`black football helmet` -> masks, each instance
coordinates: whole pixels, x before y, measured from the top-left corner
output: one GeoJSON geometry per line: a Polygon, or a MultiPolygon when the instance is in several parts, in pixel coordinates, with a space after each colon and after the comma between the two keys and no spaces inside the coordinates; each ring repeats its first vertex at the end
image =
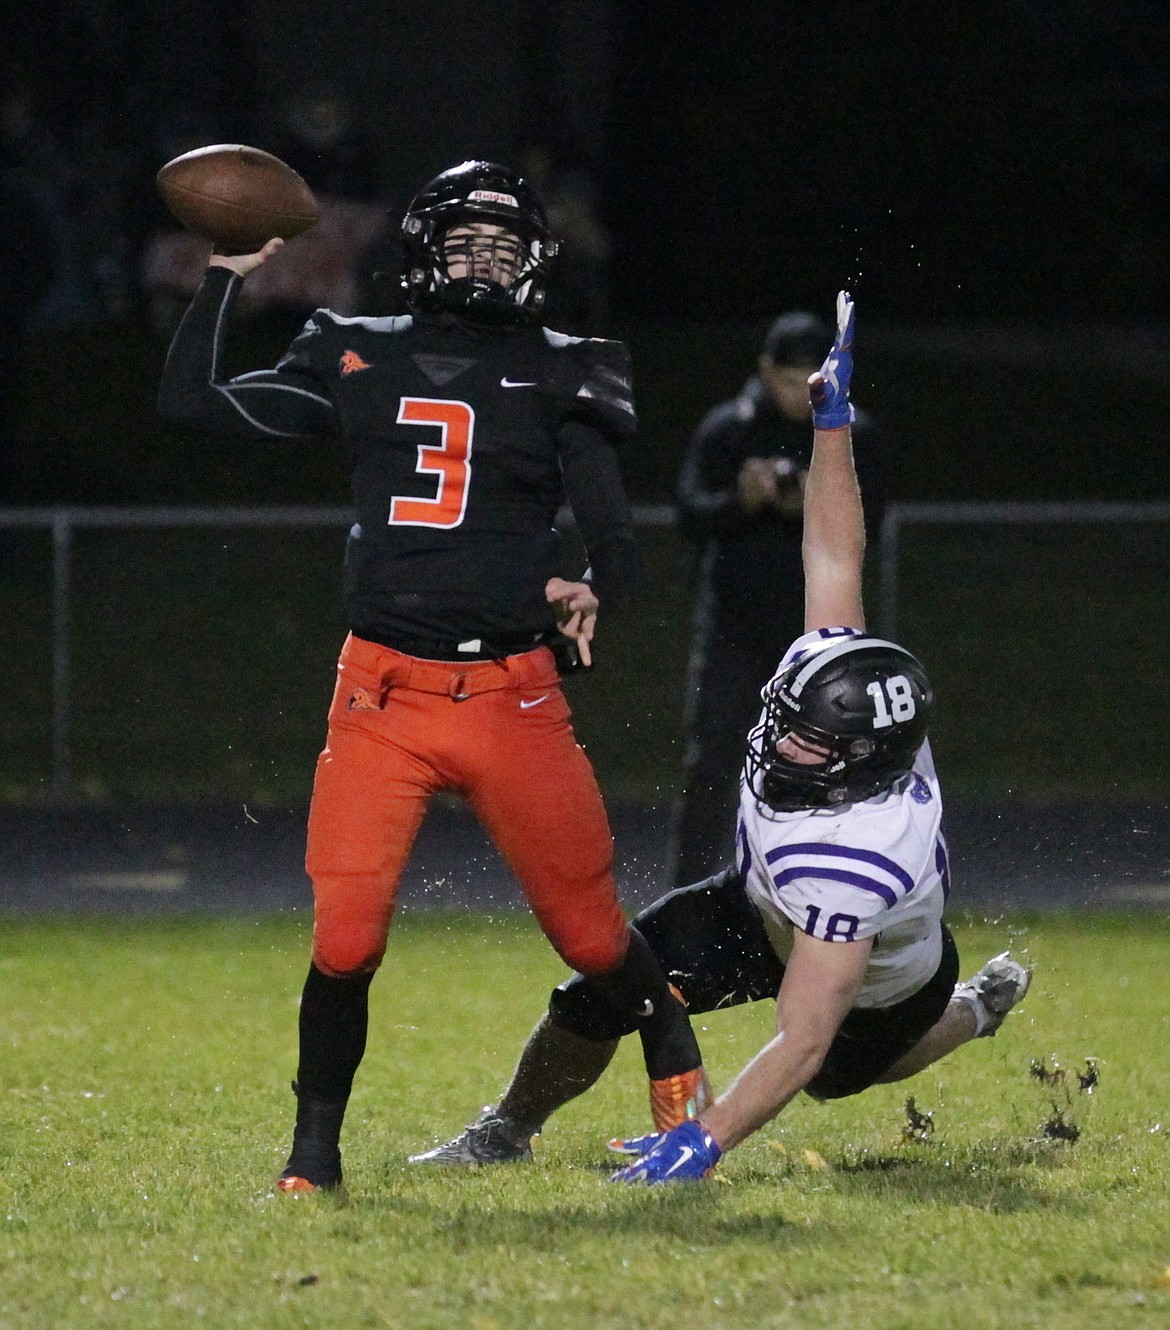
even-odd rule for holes
{"type": "Polygon", "coordinates": [[[745,771],[750,790],[765,805],[780,812],[836,807],[865,800],[889,788],[910,770],[927,733],[934,693],[923,666],[910,652],[890,642],[866,636],[826,638],[823,645],[801,655],[763,688],[764,712],[760,723],[749,735],[745,771]],[[788,735],[801,748],[824,755],[822,760],[806,764],[780,753],[777,746],[788,735]]]}
{"type": "Polygon", "coordinates": [[[443,309],[473,317],[512,322],[535,322],[543,305],[557,242],[550,238],[544,207],[534,190],[514,171],[494,163],[469,160],[438,175],[414,198],[404,216],[401,228],[404,258],[401,286],[411,309],[443,309]],[[479,223],[507,229],[506,236],[450,238],[451,231],[479,223]],[[452,266],[461,271],[451,277],[452,266]]]}

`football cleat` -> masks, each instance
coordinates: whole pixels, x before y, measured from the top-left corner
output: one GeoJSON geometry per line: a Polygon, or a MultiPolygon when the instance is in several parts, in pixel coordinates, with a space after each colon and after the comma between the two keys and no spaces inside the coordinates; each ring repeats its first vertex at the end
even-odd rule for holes
{"type": "Polygon", "coordinates": [[[649,1081],[651,1115],[658,1133],[668,1132],[690,1119],[697,1117],[714,1099],[704,1068],[700,1067],[677,1076],[649,1081]]]}
{"type": "Polygon", "coordinates": [[[276,1185],[277,1189],[286,1193],[315,1193],[323,1188],[305,1178],[295,1174],[283,1174],[277,1180],[276,1185]]]}
{"type": "Polygon", "coordinates": [[[341,1157],[339,1147],[315,1146],[295,1146],[284,1170],[276,1182],[277,1189],[286,1193],[306,1193],[338,1189],[342,1183],[341,1157]]]}
{"type": "Polygon", "coordinates": [[[972,1008],[976,1019],[976,1037],[994,1037],[1009,1011],[1023,999],[1029,988],[1032,972],[1014,959],[1008,950],[989,960],[972,978],[956,985],[952,997],[966,1003],[972,1008]]]}
{"type": "Polygon", "coordinates": [[[410,1156],[408,1162],[415,1164],[434,1164],[448,1166],[473,1166],[519,1162],[530,1160],[533,1154],[529,1138],[523,1136],[513,1124],[488,1107],[479,1118],[453,1139],[431,1150],[410,1156]]]}
{"type": "Polygon", "coordinates": [[[660,1137],[648,1152],[635,1162],[613,1173],[610,1182],[652,1185],[666,1182],[699,1181],[710,1176],[722,1153],[721,1149],[699,1121],[691,1120],[660,1137]]]}

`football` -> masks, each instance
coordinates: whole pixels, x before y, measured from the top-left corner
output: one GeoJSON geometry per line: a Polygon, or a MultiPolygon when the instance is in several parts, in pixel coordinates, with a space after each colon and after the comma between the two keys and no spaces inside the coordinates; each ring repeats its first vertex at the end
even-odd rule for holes
{"type": "Polygon", "coordinates": [[[168,161],[157,173],[158,188],[169,209],[184,227],[212,241],[221,252],[247,253],[258,249],[276,235],[288,241],[316,223],[319,213],[313,194],[301,176],[276,156],[245,145],[221,144],[196,149],[168,161]]]}

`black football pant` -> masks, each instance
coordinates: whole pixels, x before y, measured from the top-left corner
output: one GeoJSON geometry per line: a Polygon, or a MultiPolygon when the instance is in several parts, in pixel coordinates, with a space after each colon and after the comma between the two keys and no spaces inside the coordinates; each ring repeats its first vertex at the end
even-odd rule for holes
{"type": "MultiPolygon", "coordinates": [[[[668,893],[632,920],[685,1002],[690,1016],[764,999],[776,1000],[785,968],[773,949],[759,913],[734,869],[727,869],[697,884],[668,893]]],[[[821,1069],[805,1089],[809,1094],[822,1099],[845,1097],[870,1087],[932,1028],[945,1011],[958,977],[959,957],[949,930],[942,925],[942,959],[932,979],[912,996],[888,1008],[854,1008],[845,1018],[821,1069]]],[[[586,977],[579,974],[558,989],[551,1009],[554,1019],[594,1038],[617,1038],[632,1031],[634,1023],[616,1012],[586,977]]]]}

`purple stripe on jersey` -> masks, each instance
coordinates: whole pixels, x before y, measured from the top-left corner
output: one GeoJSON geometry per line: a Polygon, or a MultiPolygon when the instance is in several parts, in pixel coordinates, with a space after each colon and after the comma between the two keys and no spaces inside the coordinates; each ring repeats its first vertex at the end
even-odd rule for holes
{"type": "Polygon", "coordinates": [[[944,842],[940,835],[936,842],[935,861],[936,870],[941,880],[944,897],[944,900],[949,897],[950,889],[950,876],[947,850],[944,842]]]}
{"type": "Polygon", "coordinates": [[[774,875],[773,880],[778,890],[792,881],[804,878],[814,878],[839,882],[854,886],[880,896],[887,905],[893,907],[897,902],[897,895],[889,886],[848,870],[825,867],[793,867],[774,875]]]}
{"type": "Polygon", "coordinates": [[[752,864],[752,857],[744,821],[741,816],[738,820],[737,837],[740,849],[740,872],[745,878],[749,872],[752,864]]]}
{"type": "Polygon", "coordinates": [[[832,856],[868,863],[887,872],[904,887],[907,894],[914,889],[915,883],[908,873],[892,860],[874,851],[845,847],[822,843],[803,843],[778,847],[766,854],[766,862],[771,865],[784,856],[798,854],[832,856]]]}

